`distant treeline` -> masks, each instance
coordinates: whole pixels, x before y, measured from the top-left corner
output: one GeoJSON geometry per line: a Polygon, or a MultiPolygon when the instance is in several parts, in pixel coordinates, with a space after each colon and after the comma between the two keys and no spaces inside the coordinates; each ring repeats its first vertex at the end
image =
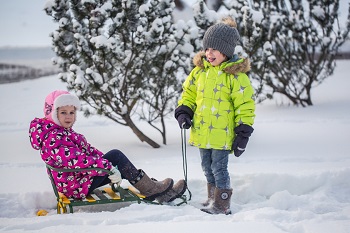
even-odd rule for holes
{"type": "Polygon", "coordinates": [[[21,65],[8,64],[0,63],[0,84],[8,83],[17,82],[25,80],[34,79],[45,76],[56,74],[58,73],[58,70],[53,68],[47,68],[43,69],[35,68],[29,66],[21,65]]]}
{"type": "Polygon", "coordinates": [[[336,59],[342,60],[349,59],[350,59],[350,52],[340,52],[336,55],[336,59]]]}

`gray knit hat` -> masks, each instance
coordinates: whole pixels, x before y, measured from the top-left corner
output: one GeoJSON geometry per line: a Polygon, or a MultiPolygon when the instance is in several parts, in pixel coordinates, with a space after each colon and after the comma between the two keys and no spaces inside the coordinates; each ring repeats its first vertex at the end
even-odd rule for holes
{"type": "Polygon", "coordinates": [[[234,27],[225,23],[219,23],[217,24],[212,26],[208,28],[208,29],[205,33],[203,40],[203,46],[204,50],[211,48],[218,50],[229,58],[233,57],[236,45],[240,40],[240,36],[238,30],[234,27]]]}

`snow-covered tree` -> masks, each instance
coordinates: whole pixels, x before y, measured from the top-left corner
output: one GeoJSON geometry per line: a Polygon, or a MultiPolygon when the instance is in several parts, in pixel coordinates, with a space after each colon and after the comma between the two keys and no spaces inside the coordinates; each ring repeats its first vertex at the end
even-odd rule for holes
{"type": "Polygon", "coordinates": [[[75,91],[79,98],[87,104],[84,110],[85,115],[96,114],[101,114],[120,124],[130,127],[140,140],[146,142],[153,147],[160,147],[157,143],[145,135],[135,124],[135,118],[138,114],[140,119],[147,122],[162,134],[164,144],[166,143],[164,118],[168,113],[172,113],[175,103],[177,92],[180,88],[181,83],[177,76],[184,73],[188,73],[190,69],[190,59],[193,48],[190,43],[191,37],[196,37],[196,32],[188,25],[183,22],[172,23],[172,11],[175,6],[173,0],[49,0],[45,6],[46,13],[52,17],[59,27],[52,35],[53,46],[57,56],[55,61],[63,70],[59,77],[68,85],[68,89],[75,91]],[[160,126],[154,122],[161,122],[160,126]]]}
{"type": "Polygon", "coordinates": [[[218,19],[217,13],[213,10],[210,10],[204,0],[197,0],[199,1],[195,4],[193,6],[194,19],[196,23],[197,27],[199,27],[200,32],[199,33],[198,43],[196,49],[199,50],[202,48],[202,40],[206,30],[215,23],[218,19]]]}
{"type": "Polygon", "coordinates": [[[350,27],[349,13],[347,22],[339,22],[338,16],[339,12],[339,0],[326,1],[322,0],[295,0],[291,1],[287,0],[280,1],[274,0],[239,0],[235,1],[225,1],[225,6],[229,9],[234,9],[237,16],[238,26],[241,33],[244,50],[249,56],[253,62],[251,76],[255,84],[258,103],[266,98],[272,98],[273,93],[279,93],[287,97],[293,104],[303,106],[312,105],[311,90],[332,74],[335,67],[335,57],[339,48],[348,38],[350,27]]]}

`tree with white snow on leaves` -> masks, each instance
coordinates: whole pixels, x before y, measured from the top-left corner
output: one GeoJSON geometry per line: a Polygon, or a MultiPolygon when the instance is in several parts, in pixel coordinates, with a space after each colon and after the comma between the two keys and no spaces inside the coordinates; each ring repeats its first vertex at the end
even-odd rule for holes
{"type": "Polygon", "coordinates": [[[164,119],[169,113],[173,113],[178,92],[181,88],[181,81],[177,77],[188,73],[191,68],[191,56],[194,49],[190,42],[191,38],[197,38],[196,30],[182,21],[173,24],[172,19],[172,12],[175,6],[172,0],[50,0],[46,3],[45,12],[52,17],[59,27],[52,35],[53,46],[57,56],[54,61],[64,70],[59,77],[66,83],[69,90],[74,90],[80,99],[87,104],[84,108],[84,115],[97,114],[103,115],[119,124],[130,127],[140,140],[144,141],[156,149],[160,145],[147,136],[135,125],[135,117],[147,122],[153,127],[160,132],[163,138],[163,144],[166,144],[166,132],[164,119]]]}
{"type": "Polygon", "coordinates": [[[339,22],[339,0],[311,0],[307,1],[301,0],[285,1],[269,0],[238,0],[236,1],[223,1],[227,9],[235,9],[234,13],[238,22],[238,26],[241,33],[244,50],[252,60],[251,76],[256,90],[256,98],[259,103],[267,98],[272,98],[275,92],[284,95],[295,105],[308,106],[312,105],[311,89],[320,84],[333,73],[335,66],[335,59],[339,48],[348,38],[350,27],[350,13],[347,22],[339,22]]]}

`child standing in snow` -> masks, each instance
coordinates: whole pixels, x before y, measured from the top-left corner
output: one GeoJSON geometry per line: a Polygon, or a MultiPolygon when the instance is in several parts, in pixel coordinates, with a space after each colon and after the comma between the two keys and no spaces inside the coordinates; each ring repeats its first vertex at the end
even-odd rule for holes
{"type": "Polygon", "coordinates": [[[105,154],[98,150],[88,143],[84,136],[74,131],[72,127],[76,120],[76,113],[80,107],[80,103],[78,98],[66,91],[54,91],[47,96],[45,100],[44,111],[45,118],[36,118],[31,121],[29,131],[30,141],[33,148],[40,151],[41,157],[45,163],[55,168],[66,168],[70,169],[85,168],[102,168],[110,170],[113,174],[109,175],[100,171],[76,172],[66,173],[52,172],[57,189],[68,197],[83,199],[96,188],[111,183],[121,184],[122,179],[126,179],[145,196],[149,200],[155,199],[159,202],[169,202],[180,196],[184,193],[187,186],[184,180],[180,180],[173,187],[173,179],[167,178],[162,181],[156,181],[152,179],[141,169],[137,169],[121,151],[117,150],[112,150],[105,154]]]}
{"type": "Polygon", "coordinates": [[[204,51],[197,53],[193,60],[195,67],[183,84],[183,91],[174,114],[181,128],[189,129],[191,126],[191,132],[189,140],[190,144],[199,148],[202,169],[207,180],[208,198],[203,204],[203,211],[212,214],[231,214],[230,203],[232,191],[228,169],[228,155],[233,152],[238,157],[244,152],[250,136],[253,131],[253,126],[255,114],[255,104],[252,98],[254,91],[246,74],[250,69],[250,60],[237,57],[234,53],[236,45],[240,39],[236,23],[231,17],[226,17],[219,23],[208,28],[203,39],[203,45],[204,51]]]}

